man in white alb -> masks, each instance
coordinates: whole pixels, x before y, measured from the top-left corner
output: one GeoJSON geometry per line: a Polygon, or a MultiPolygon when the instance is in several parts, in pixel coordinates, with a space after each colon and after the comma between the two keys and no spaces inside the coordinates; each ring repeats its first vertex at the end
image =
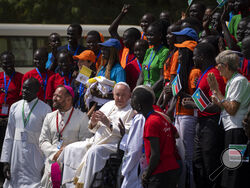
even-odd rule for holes
{"type": "Polygon", "coordinates": [[[89,128],[95,135],[89,139],[87,139],[83,142],[78,142],[68,145],[61,154],[58,160],[64,164],[63,177],[62,184],[67,186],[65,187],[73,187],[73,179],[74,179],[76,186],[87,188],[91,185],[95,173],[101,170],[105,165],[106,161],[109,157],[111,153],[116,153],[118,144],[121,138],[120,129],[121,124],[123,124],[127,133],[131,125],[134,113],[130,105],[130,97],[131,95],[129,86],[125,82],[120,82],[115,85],[113,92],[114,100],[108,102],[101,107],[98,111],[94,112],[89,123],[89,128]]]}
{"type": "Polygon", "coordinates": [[[42,175],[42,170],[44,166],[44,162],[45,158],[41,151],[39,147],[39,141],[38,139],[41,132],[43,122],[45,117],[47,113],[51,112],[51,108],[46,104],[42,101],[37,98],[37,94],[39,90],[40,86],[39,81],[32,77],[24,82],[22,92],[23,99],[13,104],[10,109],[9,117],[2,151],[1,160],[4,164],[4,174],[6,179],[4,184],[4,188],[30,188],[28,187],[36,188],[40,187],[40,183],[42,175]]]}
{"type": "Polygon", "coordinates": [[[56,162],[58,157],[63,150],[65,146],[71,143],[82,140],[92,136],[88,129],[88,118],[86,114],[77,109],[73,109],[73,100],[74,94],[73,89],[69,86],[64,85],[60,85],[56,90],[53,96],[53,107],[57,109],[56,111],[50,113],[46,116],[44,121],[43,126],[39,140],[40,147],[45,155],[46,157],[44,174],[42,178],[41,183],[42,187],[52,187],[51,176],[51,167],[52,163],[56,162]]]}

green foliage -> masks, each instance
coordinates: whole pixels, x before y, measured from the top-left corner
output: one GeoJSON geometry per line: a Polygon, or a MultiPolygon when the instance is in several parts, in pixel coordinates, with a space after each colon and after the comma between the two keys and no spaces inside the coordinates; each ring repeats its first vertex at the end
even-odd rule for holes
{"type": "MultiPolygon", "coordinates": [[[[163,10],[169,10],[174,20],[180,19],[181,11],[186,11],[187,5],[187,0],[128,0],[124,1],[120,0],[93,0],[89,1],[85,0],[0,0],[0,23],[36,23],[59,24],[67,24],[75,22],[83,24],[110,24],[114,18],[118,15],[124,3],[131,4],[131,8],[127,16],[124,20],[122,24],[138,24],[140,19],[143,14],[147,12],[151,12],[158,17],[159,13],[163,10]]],[[[216,0],[203,0],[204,4],[216,5],[216,0]]]]}

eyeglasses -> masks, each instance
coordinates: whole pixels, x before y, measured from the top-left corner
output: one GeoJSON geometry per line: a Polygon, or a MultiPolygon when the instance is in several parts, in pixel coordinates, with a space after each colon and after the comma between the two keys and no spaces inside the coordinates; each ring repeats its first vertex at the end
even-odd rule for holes
{"type": "Polygon", "coordinates": [[[226,64],[224,63],[217,63],[217,65],[222,65],[226,66],[226,64]]]}

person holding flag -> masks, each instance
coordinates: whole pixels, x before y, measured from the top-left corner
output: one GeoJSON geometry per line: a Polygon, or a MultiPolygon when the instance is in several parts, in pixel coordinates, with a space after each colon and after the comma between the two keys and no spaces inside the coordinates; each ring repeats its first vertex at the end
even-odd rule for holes
{"type": "Polygon", "coordinates": [[[224,95],[225,88],[225,84],[223,79],[219,72],[215,67],[216,64],[215,59],[215,55],[214,48],[211,44],[207,43],[201,43],[196,46],[193,55],[193,60],[196,67],[200,68],[202,74],[198,80],[196,87],[196,90],[192,98],[184,98],[182,101],[182,105],[187,108],[198,108],[199,109],[198,114],[198,123],[196,128],[196,132],[194,146],[193,164],[194,178],[197,187],[201,187],[210,188],[214,186],[219,185],[219,179],[212,181],[209,179],[209,175],[220,165],[220,157],[223,147],[223,134],[224,130],[219,124],[220,113],[220,109],[218,105],[206,103],[206,101],[211,100],[211,96],[213,95],[212,90],[210,90],[207,79],[208,74],[212,72],[215,76],[220,90],[224,95]],[[201,105],[204,108],[199,108],[201,105]]]}
{"type": "MultiPolygon", "coordinates": [[[[247,113],[250,102],[250,84],[245,77],[238,73],[237,69],[238,69],[239,58],[238,54],[231,50],[227,50],[220,53],[216,58],[216,60],[220,74],[225,77],[228,81],[226,86],[225,95],[219,90],[219,87],[214,75],[215,74],[210,73],[207,78],[210,88],[213,92],[215,96],[211,98],[213,102],[222,108],[221,118],[225,132],[225,149],[229,148],[229,144],[247,144],[247,138],[244,131],[242,122],[244,118],[247,113]]],[[[246,170],[246,166],[243,164],[241,168],[230,171],[226,169],[223,171],[222,182],[222,186],[227,188],[246,187],[248,186],[248,178],[250,175],[246,170]]]]}

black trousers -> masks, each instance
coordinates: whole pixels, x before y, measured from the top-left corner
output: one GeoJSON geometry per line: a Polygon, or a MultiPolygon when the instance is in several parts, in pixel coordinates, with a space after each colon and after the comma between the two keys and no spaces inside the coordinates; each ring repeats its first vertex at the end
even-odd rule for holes
{"type": "Polygon", "coordinates": [[[149,179],[149,184],[144,188],[176,188],[177,183],[179,179],[180,173],[180,169],[176,169],[174,170],[170,170],[163,173],[155,174],[157,175],[152,175],[149,179]]]}
{"type": "Polygon", "coordinates": [[[193,166],[194,180],[197,188],[213,188],[220,187],[220,181],[221,181],[220,177],[216,178],[213,182],[209,179],[209,175],[213,173],[215,169],[221,165],[220,159],[224,146],[224,130],[222,125],[218,125],[219,119],[219,115],[215,116],[203,117],[198,118],[198,123],[196,129],[196,133],[194,143],[194,149],[193,166]]]}
{"type": "MultiPolygon", "coordinates": [[[[222,187],[229,188],[239,188],[237,187],[244,188],[249,188],[250,186],[249,180],[250,176],[250,167],[249,163],[242,163],[242,164],[239,168],[235,169],[230,169],[232,170],[226,169],[224,170],[222,176],[222,181],[221,183],[222,187]]],[[[225,132],[225,149],[229,147],[229,144],[247,144],[247,138],[245,134],[245,131],[241,128],[234,128],[236,129],[231,129],[225,132]]]]}

